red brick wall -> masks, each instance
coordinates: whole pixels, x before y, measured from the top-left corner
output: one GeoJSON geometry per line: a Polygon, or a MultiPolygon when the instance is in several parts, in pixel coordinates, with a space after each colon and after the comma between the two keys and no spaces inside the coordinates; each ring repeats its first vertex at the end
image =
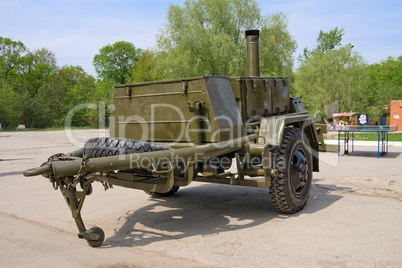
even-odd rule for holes
{"type": "Polygon", "coordinates": [[[398,131],[402,131],[402,100],[394,100],[390,102],[390,125],[397,125],[398,127],[398,131]]]}

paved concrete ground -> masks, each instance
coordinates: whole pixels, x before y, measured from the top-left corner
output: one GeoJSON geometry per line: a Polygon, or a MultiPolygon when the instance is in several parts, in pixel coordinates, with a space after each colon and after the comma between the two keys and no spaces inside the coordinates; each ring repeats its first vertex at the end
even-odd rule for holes
{"type": "Polygon", "coordinates": [[[321,154],[321,173],[314,173],[314,183],[308,204],[303,211],[294,215],[285,215],[277,212],[271,203],[266,189],[246,188],[200,183],[195,182],[179,191],[175,196],[168,198],[151,198],[141,191],[116,187],[106,192],[99,183],[94,184],[94,193],[87,198],[82,213],[87,227],[97,226],[102,227],[106,235],[106,241],[101,248],[90,248],[85,241],[76,238],[77,229],[69,211],[59,191],[54,191],[47,179],[40,177],[24,178],[21,171],[39,165],[54,153],[73,151],[76,147],[71,142],[77,144],[97,135],[95,130],[73,131],[75,139],[67,139],[63,131],[43,132],[0,132],[0,258],[2,267],[172,267],[176,266],[185,267],[402,267],[402,147],[390,147],[388,156],[377,159],[376,147],[358,146],[351,155],[338,157],[334,154],[321,154]]]}

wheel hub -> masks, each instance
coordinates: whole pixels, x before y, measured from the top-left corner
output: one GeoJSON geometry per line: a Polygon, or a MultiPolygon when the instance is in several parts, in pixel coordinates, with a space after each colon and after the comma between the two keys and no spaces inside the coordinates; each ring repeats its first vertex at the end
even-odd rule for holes
{"type": "Polygon", "coordinates": [[[297,195],[300,195],[303,191],[304,188],[308,181],[309,173],[309,163],[307,159],[306,154],[302,148],[298,147],[299,148],[295,148],[294,154],[292,155],[291,164],[292,162],[291,171],[291,180],[292,188],[293,192],[297,195]]]}

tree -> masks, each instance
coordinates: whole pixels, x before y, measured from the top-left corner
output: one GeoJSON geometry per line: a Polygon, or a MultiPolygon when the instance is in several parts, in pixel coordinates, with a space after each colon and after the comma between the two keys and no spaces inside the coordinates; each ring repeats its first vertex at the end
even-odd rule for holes
{"type": "MultiPolygon", "coordinates": [[[[338,46],[339,46],[343,45],[341,44],[342,38],[344,34],[344,28],[338,29],[338,27],[333,28],[335,29],[328,31],[330,32],[323,32],[321,29],[318,38],[316,39],[317,45],[317,47],[311,51],[309,51],[307,47],[303,49],[305,50],[303,55],[305,59],[309,58],[312,54],[321,53],[319,54],[325,53],[334,49],[338,46]]],[[[303,59],[300,55],[299,60],[299,61],[303,61],[303,59]]]]}
{"type": "MultiPolygon", "coordinates": [[[[30,110],[31,114],[23,116],[27,126],[36,127],[58,127],[63,126],[67,115],[75,106],[88,103],[92,104],[96,103],[95,95],[95,78],[88,74],[79,66],[66,66],[60,68],[56,75],[42,84],[39,88],[37,93],[32,99],[32,103],[27,103],[26,109],[30,110]]],[[[72,122],[72,126],[96,126],[98,119],[97,110],[92,109],[80,109],[73,115],[72,122]]]]}
{"type": "MultiPolygon", "coordinates": [[[[68,66],[66,65],[61,68],[58,75],[63,79],[64,85],[64,97],[62,101],[63,112],[59,120],[60,125],[64,125],[64,120],[69,111],[77,105],[88,103],[93,104],[98,104],[98,101],[96,93],[96,82],[95,78],[85,72],[81,66],[68,66]]],[[[93,109],[81,109],[75,113],[71,123],[75,126],[97,126],[96,122],[98,121],[97,111],[93,109]]]]}
{"type": "Polygon", "coordinates": [[[56,58],[55,54],[51,51],[45,48],[42,48],[28,53],[27,54],[24,59],[24,65],[22,68],[21,72],[23,75],[25,82],[29,84],[31,97],[38,93],[38,88],[57,74],[58,68],[56,64],[56,58]]]}
{"type": "Polygon", "coordinates": [[[398,58],[390,57],[380,63],[376,63],[371,65],[368,69],[368,73],[370,78],[370,83],[369,88],[371,89],[368,95],[369,103],[368,111],[372,116],[374,118],[379,118],[382,114],[387,112],[386,109],[389,105],[391,100],[398,100],[402,99],[402,55],[398,58]]]}
{"type": "Polygon", "coordinates": [[[21,69],[23,68],[24,58],[28,50],[22,42],[18,41],[14,41],[8,38],[0,37],[0,122],[4,128],[5,128],[11,125],[17,125],[23,113],[23,105],[21,97],[15,90],[20,83],[21,73],[21,69]]]}
{"type": "Polygon", "coordinates": [[[341,41],[344,34],[344,28],[343,28],[339,30],[338,27],[333,28],[335,29],[329,31],[328,33],[324,32],[321,30],[319,35],[317,39],[318,47],[317,45],[317,50],[323,53],[330,51],[330,50],[335,49],[336,46],[340,46],[341,45],[341,41]]]}
{"type": "Polygon", "coordinates": [[[99,50],[99,53],[94,56],[93,64],[96,72],[99,77],[104,80],[111,83],[118,84],[124,84],[127,82],[131,82],[131,76],[134,69],[138,60],[138,55],[141,50],[136,48],[132,43],[124,41],[120,41],[110,45],[110,44],[103,47],[99,50]]]}
{"type": "Polygon", "coordinates": [[[25,124],[27,128],[50,127],[63,126],[66,116],[71,109],[77,105],[90,102],[89,109],[79,109],[74,115],[72,122],[74,126],[95,126],[99,118],[98,112],[95,108],[99,101],[110,100],[110,86],[107,90],[96,82],[95,78],[89,75],[79,66],[68,66],[58,67],[55,54],[48,49],[42,48],[30,52],[22,42],[0,37],[0,122],[4,127],[11,128],[15,127],[19,124],[25,124]],[[109,94],[109,98],[105,98],[105,94],[109,94]]]}
{"type": "Polygon", "coordinates": [[[132,77],[134,82],[140,82],[155,81],[163,79],[163,69],[157,69],[162,66],[158,63],[158,54],[154,51],[147,49],[142,51],[138,58],[138,62],[137,66],[133,71],[132,77]]]}
{"type": "MultiPolygon", "coordinates": [[[[338,108],[339,112],[353,111],[356,112],[364,112],[369,103],[367,98],[368,90],[368,86],[367,65],[365,61],[358,53],[353,51],[351,45],[342,46],[336,49],[327,50],[321,48],[323,43],[319,43],[317,47],[308,56],[303,58],[296,72],[295,94],[301,96],[306,109],[312,112],[319,111],[325,114],[326,106],[334,102],[338,102],[338,108]]],[[[329,35],[320,31],[320,37],[329,35]]],[[[339,44],[341,40],[335,39],[335,44],[339,44]]],[[[323,46],[328,48],[332,46],[323,46]]],[[[336,33],[336,30],[331,33],[336,33]]],[[[322,39],[327,41],[327,38],[322,39]]]]}
{"type": "Polygon", "coordinates": [[[24,114],[24,123],[25,125],[33,128],[56,127],[62,126],[62,123],[66,114],[63,105],[65,97],[66,91],[66,86],[65,82],[61,76],[56,75],[42,84],[38,89],[37,93],[32,99],[32,103],[28,104],[26,108],[31,110],[29,114],[24,114]]]}
{"type": "Polygon", "coordinates": [[[21,66],[24,60],[23,59],[24,56],[28,51],[24,44],[19,41],[14,41],[8,38],[0,37],[0,78],[7,78],[10,73],[17,72],[21,66]]]}
{"type": "Polygon", "coordinates": [[[297,43],[290,34],[287,28],[288,21],[285,15],[281,13],[276,13],[263,19],[265,20],[261,28],[261,43],[260,47],[261,67],[261,72],[263,76],[292,76],[293,70],[293,54],[297,47],[297,43]]]}
{"type": "Polygon", "coordinates": [[[14,126],[20,123],[24,123],[28,126],[33,125],[35,117],[37,113],[35,106],[35,98],[38,93],[40,87],[46,83],[57,74],[56,58],[54,53],[44,48],[30,52],[22,42],[0,37],[0,73],[1,93],[0,98],[5,101],[2,105],[1,114],[1,121],[6,126],[14,126]]]}
{"type": "Polygon", "coordinates": [[[19,122],[20,117],[21,119],[22,114],[22,110],[23,104],[20,95],[16,93],[7,81],[0,79],[0,122],[3,128],[7,128],[9,126],[16,126],[19,122]]]}
{"type": "Polygon", "coordinates": [[[287,31],[286,19],[283,14],[276,14],[266,17],[262,16],[255,0],[186,0],[182,6],[171,4],[168,10],[168,22],[158,37],[157,44],[160,52],[158,64],[162,64],[166,78],[175,78],[208,75],[240,76],[245,75],[245,44],[244,31],[259,28],[265,33],[272,36],[261,38],[261,47],[278,48],[273,50],[284,54],[276,57],[271,55],[272,51],[261,50],[261,58],[267,61],[263,67],[263,73],[268,74],[272,72],[283,75],[282,71],[291,69],[292,63],[291,56],[295,49],[295,42],[287,31]]]}

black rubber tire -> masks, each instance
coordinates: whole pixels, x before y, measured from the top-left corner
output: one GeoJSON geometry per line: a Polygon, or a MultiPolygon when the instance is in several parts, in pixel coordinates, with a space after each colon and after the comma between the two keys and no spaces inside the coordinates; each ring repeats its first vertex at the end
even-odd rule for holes
{"type": "Polygon", "coordinates": [[[273,204],[279,211],[290,214],[298,212],[304,208],[308,200],[312,183],[312,167],[313,163],[311,149],[307,136],[301,129],[288,127],[284,130],[282,142],[281,146],[276,151],[273,155],[274,161],[274,165],[277,170],[277,176],[271,179],[271,185],[269,189],[271,199],[273,204]]]}
{"type": "Polygon", "coordinates": [[[84,154],[91,158],[94,158],[110,156],[138,153],[165,150],[171,149],[171,148],[147,142],[135,140],[118,138],[92,138],[85,143],[84,150],[84,154]]]}
{"type": "Polygon", "coordinates": [[[89,232],[99,235],[99,239],[97,240],[86,240],[88,244],[92,247],[98,247],[102,245],[104,241],[105,237],[104,231],[101,228],[97,227],[93,227],[88,230],[88,232],[89,232]]]}
{"type": "Polygon", "coordinates": [[[168,197],[173,195],[178,191],[180,187],[178,186],[173,186],[168,192],[164,193],[153,192],[147,191],[143,191],[153,197],[168,197]]]}
{"type": "MultiPolygon", "coordinates": [[[[87,141],[84,147],[84,155],[86,155],[90,158],[94,158],[110,156],[138,153],[158,151],[171,149],[171,148],[147,142],[136,140],[117,138],[94,138],[87,141]]],[[[179,190],[179,186],[173,186],[171,190],[165,193],[161,193],[145,191],[148,194],[155,197],[167,197],[172,195],[179,190]]],[[[140,170],[137,171],[141,172],[140,170]]]]}

